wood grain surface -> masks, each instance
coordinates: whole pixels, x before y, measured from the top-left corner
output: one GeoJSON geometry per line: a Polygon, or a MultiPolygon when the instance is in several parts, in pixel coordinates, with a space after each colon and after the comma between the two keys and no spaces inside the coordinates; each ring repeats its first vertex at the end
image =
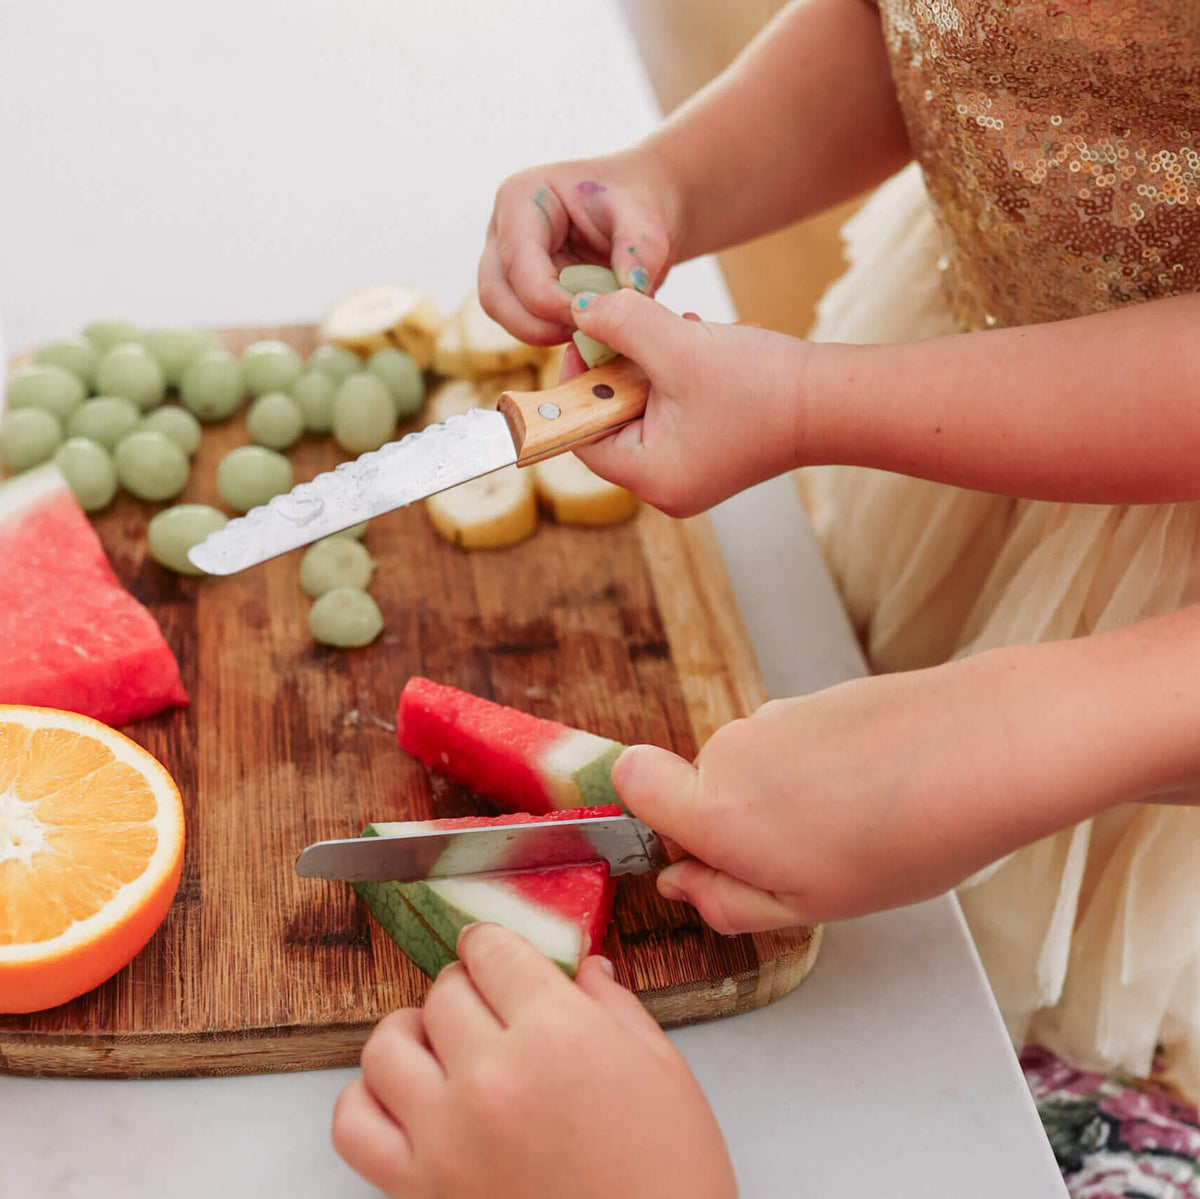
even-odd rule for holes
{"type": "MultiPolygon", "coordinates": [[[[188,838],[182,884],[167,918],[145,950],[115,978],[67,1005],[30,1016],[0,1016],[0,1070],[18,1074],[136,1077],[249,1073],[353,1065],[369,1029],[388,1011],[422,1002],[428,982],[381,931],[346,884],[297,878],[294,858],[312,840],[355,835],[366,822],[489,812],[485,804],[427,772],[395,745],[395,706],[404,682],[415,673],[624,742],[656,742],[690,758],[719,725],[753,710],[765,697],[707,520],[673,521],[645,507],[632,522],[604,529],[567,528],[544,520],[530,540],[502,551],[463,552],[437,537],[419,504],[374,520],[364,541],[379,564],[371,589],[386,619],[384,634],[366,650],[344,651],[317,646],[306,633],[308,601],[297,585],[298,551],[231,578],[182,579],[160,568],[145,552],[145,526],[156,508],[123,495],[94,521],[120,579],[153,611],[179,660],[192,705],[127,729],[172,771],[184,798],[188,838]]],[[[622,880],[606,947],[620,981],[632,987],[665,1027],[710,1019],[760,1006],[796,986],[816,959],[820,929],[727,938],[710,932],[687,905],[668,904],[645,877],[622,880]]],[[[183,500],[216,503],[214,476],[220,456],[246,439],[243,417],[207,429],[183,500]]],[[[329,438],[308,437],[290,452],[298,482],[334,465],[338,453],[329,438]]],[[[261,337],[282,337],[306,354],[316,342],[311,326],[230,331],[223,338],[235,352],[261,337]]]]}

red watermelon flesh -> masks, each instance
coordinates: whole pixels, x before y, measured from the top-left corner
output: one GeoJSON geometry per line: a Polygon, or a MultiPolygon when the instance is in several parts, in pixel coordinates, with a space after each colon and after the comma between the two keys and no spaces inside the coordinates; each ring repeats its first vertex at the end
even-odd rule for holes
{"type": "MultiPolygon", "coordinates": [[[[355,889],[392,939],[424,971],[433,978],[443,966],[456,959],[455,945],[459,931],[471,922],[492,921],[516,930],[573,977],[583,959],[602,945],[610,916],[616,880],[610,877],[607,862],[599,861],[576,866],[430,879],[419,882],[356,882],[355,889]]],[[[443,819],[411,823],[430,829],[466,828],[530,822],[538,818],[528,814],[493,818],[443,819]]],[[[558,818],[619,815],[622,810],[618,804],[560,813],[558,818]]],[[[363,835],[386,835],[391,825],[380,823],[369,826],[363,835]]]]}
{"type": "Polygon", "coordinates": [[[57,467],[49,463],[0,484],[0,703],[26,704],[79,712],[115,726],[145,718],[169,706],[188,705],[176,661],[151,614],[126,591],[114,575],[98,537],[57,467]]]}
{"type": "Polygon", "coordinates": [[[434,771],[507,809],[538,813],[619,801],[611,782],[611,768],[624,748],[623,744],[501,705],[416,675],[404,687],[398,706],[397,738],[401,747],[434,771]]]}

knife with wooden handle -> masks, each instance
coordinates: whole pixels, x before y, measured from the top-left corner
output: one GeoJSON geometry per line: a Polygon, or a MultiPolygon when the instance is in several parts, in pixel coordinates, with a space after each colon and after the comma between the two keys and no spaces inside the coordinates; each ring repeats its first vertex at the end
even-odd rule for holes
{"type": "Polygon", "coordinates": [[[650,391],[647,375],[630,359],[618,359],[545,391],[501,393],[497,410],[475,409],[359,456],[232,520],[188,552],[192,563],[211,575],[234,573],[445,489],[513,464],[525,466],[598,439],[641,417],[650,391]]]}

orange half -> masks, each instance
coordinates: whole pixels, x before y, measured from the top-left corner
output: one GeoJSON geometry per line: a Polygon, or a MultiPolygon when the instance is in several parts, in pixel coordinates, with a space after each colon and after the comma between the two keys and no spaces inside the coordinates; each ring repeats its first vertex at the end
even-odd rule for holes
{"type": "Polygon", "coordinates": [[[143,947],[165,917],[179,884],[183,858],[184,826],[180,792],[164,767],[142,747],[104,724],[74,713],[40,708],[0,705],[0,1013],[22,1013],[59,1005],[95,987],[126,965],[143,947]]]}

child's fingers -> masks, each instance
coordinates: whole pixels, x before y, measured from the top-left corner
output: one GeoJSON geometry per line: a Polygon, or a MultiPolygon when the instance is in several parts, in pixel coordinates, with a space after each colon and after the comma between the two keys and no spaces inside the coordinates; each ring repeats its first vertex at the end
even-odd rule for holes
{"type": "Polygon", "coordinates": [[[477,279],[477,285],[481,304],[488,315],[505,327],[512,335],[530,345],[548,345],[560,343],[571,328],[569,314],[569,297],[560,291],[556,308],[552,308],[549,319],[530,310],[513,289],[501,264],[496,238],[490,235],[481,256],[477,279]],[[557,311],[561,318],[556,321],[553,314],[557,311]]]}
{"type": "Polygon", "coordinates": [[[480,923],[464,928],[458,938],[457,951],[477,992],[503,1025],[509,1026],[515,1022],[522,1011],[559,989],[571,985],[563,972],[518,933],[496,924],[480,923]]]}
{"type": "Polygon", "coordinates": [[[639,493],[645,474],[645,459],[643,451],[643,422],[638,420],[599,440],[576,448],[576,456],[592,471],[610,482],[639,493]]]}
{"type": "Polygon", "coordinates": [[[335,1104],[332,1119],[331,1138],[334,1149],[350,1167],[383,1192],[396,1193],[413,1167],[412,1145],[403,1128],[392,1119],[370,1092],[361,1078],[356,1078],[344,1088],[335,1104]]]}
{"type": "Polygon", "coordinates": [[[559,382],[564,383],[584,372],[588,369],[578,349],[573,342],[568,342],[560,369],[559,382]]]}
{"type": "Polygon", "coordinates": [[[608,294],[583,293],[575,297],[571,306],[571,317],[578,328],[639,364],[655,382],[659,369],[678,362],[681,350],[685,349],[698,332],[695,322],[687,322],[657,302],[627,287],[608,294]]]}
{"type": "Polygon", "coordinates": [[[664,869],[658,877],[658,889],[665,898],[691,903],[710,927],[724,935],[764,931],[805,923],[794,900],[757,889],[694,858],[678,862],[664,869]]]}
{"type": "Polygon", "coordinates": [[[499,1020],[478,992],[463,965],[456,962],[448,965],[440,971],[428,994],[423,1011],[424,1029],[433,1052],[447,1073],[451,1075],[464,1064],[469,1065],[502,1030],[499,1020]]]}
{"type": "Polygon", "coordinates": [[[389,1115],[403,1126],[429,1107],[445,1080],[445,1074],[432,1051],[425,1033],[422,1013],[417,1009],[400,1009],[381,1020],[364,1046],[361,1057],[363,1079],[371,1094],[389,1115]]]}
{"type": "Polygon", "coordinates": [[[610,972],[611,963],[605,966],[606,959],[591,955],[580,967],[576,980],[579,987],[602,1006],[621,1024],[657,1049],[668,1043],[661,1028],[633,993],[617,983],[610,972]]]}
{"type": "Polygon", "coordinates": [[[611,265],[622,287],[631,287],[646,295],[653,295],[662,282],[668,268],[669,241],[660,215],[633,202],[621,206],[612,236],[612,252],[611,265]]]}

